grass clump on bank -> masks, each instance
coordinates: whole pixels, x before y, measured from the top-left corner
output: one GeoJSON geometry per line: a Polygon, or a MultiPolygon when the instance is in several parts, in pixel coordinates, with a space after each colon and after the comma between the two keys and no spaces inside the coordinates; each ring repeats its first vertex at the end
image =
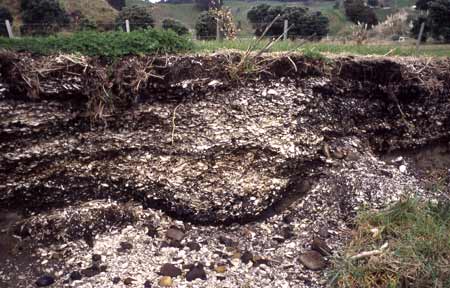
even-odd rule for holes
{"type": "MultiPolygon", "coordinates": [[[[417,53],[414,45],[386,44],[370,44],[364,45],[318,42],[290,41],[279,41],[272,46],[271,51],[276,52],[298,52],[308,54],[312,53],[317,54],[319,53],[361,55],[378,55],[401,56],[423,56],[450,57],[450,45],[444,45],[432,44],[422,45],[418,53],[417,53]]],[[[213,41],[196,41],[196,50],[200,52],[215,52],[224,49],[232,49],[245,51],[253,40],[251,39],[239,39],[235,40],[213,41]]],[[[254,48],[259,49],[264,46],[267,41],[267,39],[254,48]]]]}
{"type": "Polygon", "coordinates": [[[7,49],[21,52],[25,51],[43,55],[47,55],[61,52],[64,53],[78,53],[89,56],[118,57],[128,55],[135,55],[165,53],[171,53],[187,51],[193,49],[193,44],[189,39],[179,36],[174,32],[154,29],[132,31],[131,33],[125,33],[121,31],[105,32],[85,31],[67,35],[60,35],[44,37],[27,37],[10,39],[0,37],[0,47],[7,49]]]}
{"type": "Polygon", "coordinates": [[[352,240],[346,249],[344,257],[335,260],[332,280],[333,286],[340,287],[436,287],[442,288],[450,286],[450,203],[425,203],[412,199],[405,199],[397,203],[388,209],[380,212],[364,212],[358,217],[356,229],[352,240]],[[377,250],[382,250],[371,256],[362,256],[364,251],[373,252],[377,250]],[[387,243],[387,249],[380,249],[384,244],[385,248],[387,243]]]}

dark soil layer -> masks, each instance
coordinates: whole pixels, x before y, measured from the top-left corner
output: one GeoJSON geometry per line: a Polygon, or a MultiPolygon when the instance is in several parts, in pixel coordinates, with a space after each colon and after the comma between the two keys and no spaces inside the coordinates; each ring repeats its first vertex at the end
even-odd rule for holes
{"type": "MultiPolygon", "coordinates": [[[[333,187],[327,201],[337,201],[344,220],[354,214],[351,190],[341,174],[334,173],[344,160],[357,166],[358,161],[372,161],[368,153],[395,155],[396,151],[419,149],[437,143],[447,146],[450,138],[450,64],[446,59],[427,62],[396,59],[339,58],[330,63],[306,59],[299,55],[264,57],[258,73],[230,73],[240,60],[240,55],[148,57],[130,57],[111,64],[98,59],[70,56],[34,58],[30,56],[4,53],[0,55],[0,209],[17,213],[21,217],[7,230],[23,238],[37,239],[42,243],[64,242],[83,238],[87,243],[111,227],[121,227],[137,222],[137,217],[127,205],[86,208],[85,203],[94,200],[112,200],[121,203],[136,203],[146,208],[159,209],[174,218],[195,224],[212,225],[239,223],[243,224],[267,218],[280,213],[319,184],[333,187]]],[[[389,178],[390,172],[373,168],[374,172],[389,178]]],[[[367,190],[377,183],[368,181],[367,190]]]]}

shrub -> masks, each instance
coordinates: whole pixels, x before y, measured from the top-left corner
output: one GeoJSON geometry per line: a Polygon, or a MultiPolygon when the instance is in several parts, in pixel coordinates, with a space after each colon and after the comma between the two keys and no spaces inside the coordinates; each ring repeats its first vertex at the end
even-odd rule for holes
{"type": "Polygon", "coordinates": [[[378,20],[374,10],[366,6],[362,0],[347,0],[344,2],[345,14],[349,20],[356,24],[361,23],[366,23],[368,26],[368,28],[372,28],[373,26],[378,24],[378,20]]]}
{"type": "Polygon", "coordinates": [[[61,7],[58,1],[54,0],[21,0],[21,15],[23,23],[21,30],[22,34],[31,35],[47,35],[58,31],[69,23],[69,18],[65,11],[61,7]]]}
{"type": "Polygon", "coordinates": [[[186,38],[178,36],[175,32],[155,29],[149,29],[147,30],[132,31],[131,33],[126,33],[118,31],[108,32],[100,32],[90,31],[78,32],[68,36],[28,37],[16,38],[12,39],[4,38],[0,38],[0,46],[9,49],[17,51],[27,51],[45,55],[55,53],[79,53],[90,56],[101,56],[111,58],[127,55],[135,55],[165,53],[171,53],[193,49],[193,43],[186,38]]]}
{"type": "Polygon", "coordinates": [[[179,35],[185,35],[189,33],[189,31],[187,27],[181,22],[175,19],[167,18],[162,21],[162,28],[166,30],[172,30],[178,34],[179,35]]]}
{"type": "Polygon", "coordinates": [[[290,38],[302,37],[315,38],[320,39],[328,33],[329,19],[321,14],[320,12],[309,13],[308,8],[298,7],[284,7],[278,6],[272,7],[266,4],[262,4],[252,8],[248,13],[247,17],[255,30],[255,35],[260,36],[268,25],[278,14],[282,16],[271,26],[266,35],[269,36],[278,36],[284,33],[284,20],[288,20],[289,26],[292,26],[288,34],[290,38]]]}
{"type": "Polygon", "coordinates": [[[2,36],[7,37],[8,35],[5,22],[7,20],[9,20],[11,23],[12,25],[13,18],[10,12],[7,8],[3,7],[0,7],[0,36],[2,36]]]}
{"type": "Polygon", "coordinates": [[[122,10],[119,14],[116,19],[116,26],[121,28],[125,31],[125,20],[130,20],[130,30],[140,29],[144,29],[154,27],[154,20],[151,13],[151,7],[145,6],[133,6],[131,7],[127,7],[122,10]]]}
{"type": "Polygon", "coordinates": [[[411,30],[411,34],[417,38],[422,23],[425,22],[425,29],[423,37],[424,42],[428,36],[432,36],[434,39],[448,43],[450,43],[450,0],[418,0],[416,4],[416,9],[424,11],[428,11],[428,15],[420,14],[413,22],[413,26],[411,30]]]}

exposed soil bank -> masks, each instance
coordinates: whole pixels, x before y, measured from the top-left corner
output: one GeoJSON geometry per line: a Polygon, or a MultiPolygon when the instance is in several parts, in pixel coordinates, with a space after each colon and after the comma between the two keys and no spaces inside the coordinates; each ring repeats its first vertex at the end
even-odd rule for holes
{"type": "MultiPolygon", "coordinates": [[[[338,247],[349,221],[362,203],[372,207],[381,207],[396,199],[405,191],[416,191],[420,196],[437,197],[448,190],[440,188],[433,194],[425,189],[430,178],[414,166],[414,156],[403,151],[425,151],[437,142],[445,148],[450,138],[450,66],[447,60],[426,61],[377,58],[339,58],[330,63],[306,59],[298,55],[260,58],[264,65],[256,72],[236,73],[235,66],[241,60],[239,55],[125,58],[111,65],[96,59],[68,56],[34,58],[27,55],[0,54],[1,91],[0,120],[0,209],[21,215],[1,226],[6,236],[17,235],[24,250],[69,244],[75,262],[66,263],[67,257],[49,260],[38,250],[32,256],[48,260],[23,269],[29,277],[24,280],[11,272],[21,252],[11,254],[0,278],[6,283],[31,284],[38,271],[58,271],[58,283],[62,283],[79,262],[84,267],[89,256],[85,244],[105,256],[109,268],[86,282],[102,287],[104,279],[123,272],[106,248],[131,235],[139,248],[130,271],[147,273],[136,281],[142,286],[144,277],[156,277],[159,266],[178,257],[157,254],[163,242],[178,249],[188,242],[173,243],[164,237],[149,241],[145,234],[150,223],[163,235],[174,224],[188,235],[186,240],[213,239],[204,245],[210,251],[200,257],[182,255],[179,261],[216,261],[211,251],[223,248],[216,234],[223,233],[246,248],[272,259],[269,272],[250,274],[261,282],[257,285],[321,287],[320,275],[289,267],[295,274],[281,270],[284,264],[295,260],[322,225],[335,232],[328,241],[331,246],[338,247]],[[129,225],[124,232],[114,230],[129,225]]],[[[439,179],[445,179],[448,150],[437,148],[440,152],[439,179]]],[[[243,264],[228,276],[230,287],[241,285],[243,264]]],[[[218,287],[215,276],[206,282],[199,282],[205,287],[218,287]]]]}

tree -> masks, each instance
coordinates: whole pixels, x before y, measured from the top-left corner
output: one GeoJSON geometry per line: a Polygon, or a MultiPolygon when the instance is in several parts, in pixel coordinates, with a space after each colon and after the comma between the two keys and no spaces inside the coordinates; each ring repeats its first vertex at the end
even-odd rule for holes
{"type": "Polygon", "coordinates": [[[345,14],[349,20],[356,24],[363,23],[367,24],[369,29],[378,24],[378,20],[375,12],[371,8],[366,6],[362,0],[347,0],[344,2],[345,14]]]}
{"type": "Polygon", "coordinates": [[[368,0],[367,3],[369,6],[374,7],[378,7],[379,5],[379,1],[377,0],[368,0]]]}
{"type": "Polygon", "coordinates": [[[203,40],[213,39],[216,35],[217,20],[216,19],[212,13],[208,11],[203,11],[205,12],[200,13],[195,26],[196,34],[197,38],[203,40]]]}
{"type": "Polygon", "coordinates": [[[125,29],[125,20],[130,20],[130,29],[143,29],[150,28],[154,27],[154,20],[151,13],[151,7],[143,6],[134,6],[130,7],[125,7],[119,14],[116,19],[116,26],[125,29]]]}
{"type": "Polygon", "coordinates": [[[8,37],[8,35],[5,22],[7,20],[9,20],[12,25],[13,19],[13,18],[10,12],[7,8],[3,7],[0,7],[0,36],[3,36],[8,37]]]}
{"type": "Polygon", "coordinates": [[[284,7],[278,6],[272,7],[266,4],[262,4],[252,8],[248,13],[247,17],[255,31],[255,35],[260,36],[277,15],[282,15],[277,21],[276,20],[267,32],[266,36],[278,36],[284,33],[284,20],[288,20],[288,23],[291,28],[288,33],[289,38],[295,38],[299,37],[319,39],[326,35],[328,33],[329,19],[319,12],[309,13],[308,8],[298,7],[284,7]]]}
{"type": "Polygon", "coordinates": [[[162,21],[162,28],[166,30],[168,30],[170,29],[177,33],[179,35],[185,35],[189,33],[189,31],[187,27],[181,22],[175,19],[167,18],[162,21]]]}
{"type": "Polygon", "coordinates": [[[119,10],[119,11],[123,9],[124,6],[125,8],[126,2],[125,4],[125,0],[107,0],[107,1],[114,9],[119,10]]]}
{"type": "Polygon", "coordinates": [[[429,12],[428,16],[430,27],[429,27],[432,37],[437,40],[443,41],[449,44],[450,40],[450,0],[437,0],[432,2],[429,6],[429,12]]]}
{"type": "Polygon", "coordinates": [[[21,28],[23,34],[44,35],[58,31],[69,23],[69,18],[65,11],[60,6],[58,0],[21,0],[21,13],[23,24],[21,28]]]}
{"type": "Polygon", "coordinates": [[[413,26],[411,30],[411,34],[417,38],[419,33],[420,27],[422,23],[425,23],[425,28],[422,39],[424,41],[430,36],[439,41],[450,43],[450,0],[434,0],[430,1],[422,0],[418,0],[416,4],[416,9],[423,11],[419,15],[413,22],[413,26]],[[425,11],[428,11],[428,15],[426,15],[425,11]]]}
{"type": "Polygon", "coordinates": [[[195,0],[196,7],[201,11],[206,11],[213,8],[217,8],[218,9],[222,7],[222,0],[195,0]]]}

